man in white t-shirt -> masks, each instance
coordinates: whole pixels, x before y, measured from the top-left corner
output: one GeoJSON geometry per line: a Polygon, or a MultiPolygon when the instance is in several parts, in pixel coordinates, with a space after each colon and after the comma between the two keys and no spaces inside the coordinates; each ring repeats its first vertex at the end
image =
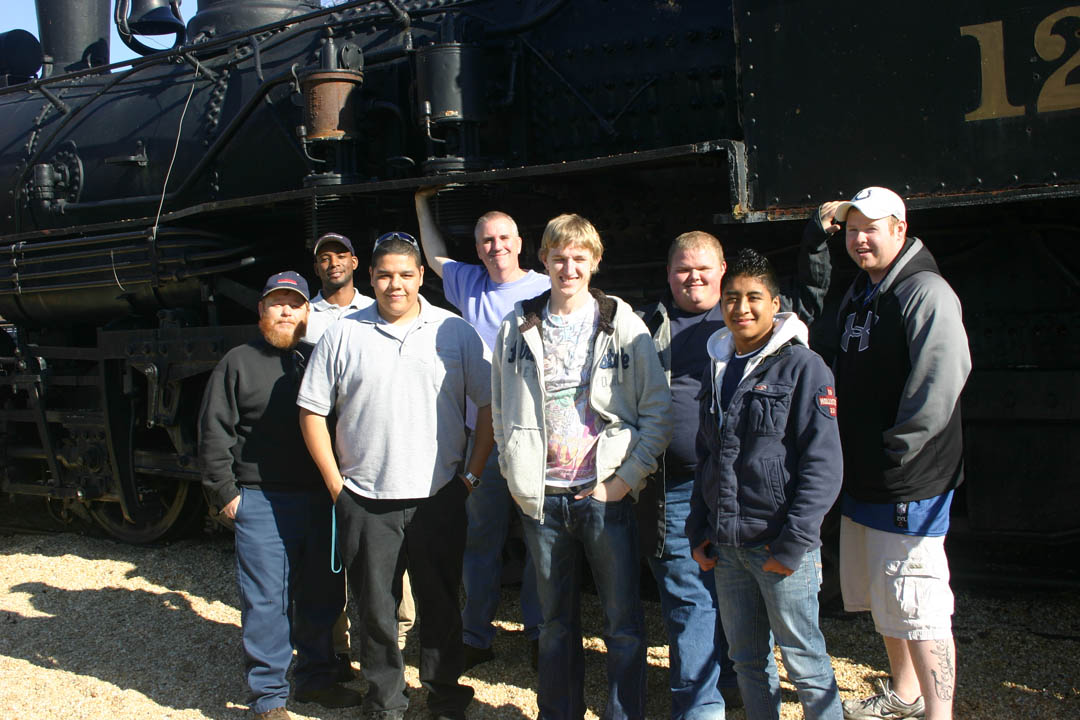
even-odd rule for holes
{"type": "MultiPolygon", "coordinates": [[[[489,349],[493,347],[499,324],[518,301],[530,299],[550,289],[549,276],[520,268],[519,259],[522,243],[516,223],[508,214],[496,211],[486,213],[478,219],[475,229],[475,249],[481,265],[459,262],[449,258],[446,243],[435,222],[428,201],[440,188],[422,188],[414,196],[421,242],[429,267],[442,278],[446,298],[477,331],[489,349]]],[[[462,614],[466,669],[492,659],[494,655],[491,646],[496,632],[492,622],[500,600],[502,552],[508,533],[512,504],[505,480],[499,473],[497,449],[492,454],[467,504],[468,530],[463,579],[467,599],[462,614]]],[[[534,665],[537,659],[540,615],[533,564],[526,551],[521,593],[522,615],[534,665]]],[[[474,411],[470,410],[470,428],[474,411]]]]}

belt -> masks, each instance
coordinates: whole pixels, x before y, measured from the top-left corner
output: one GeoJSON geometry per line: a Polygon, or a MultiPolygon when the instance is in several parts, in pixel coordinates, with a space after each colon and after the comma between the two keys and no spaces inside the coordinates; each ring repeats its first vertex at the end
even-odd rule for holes
{"type": "Polygon", "coordinates": [[[546,485],[544,492],[545,496],[557,495],[576,494],[595,487],[597,481],[593,481],[572,487],[566,487],[546,485]]]}

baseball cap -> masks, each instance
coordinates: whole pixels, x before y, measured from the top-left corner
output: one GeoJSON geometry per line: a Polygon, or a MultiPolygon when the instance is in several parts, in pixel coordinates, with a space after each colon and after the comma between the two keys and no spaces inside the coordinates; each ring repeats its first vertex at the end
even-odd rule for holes
{"type": "Polygon", "coordinates": [[[265,297],[275,290],[282,289],[295,291],[299,294],[307,301],[309,301],[309,290],[307,282],[302,276],[295,272],[291,271],[286,271],[270,276],[265,285],[262,292],[261,297],[265,297]]]}
{"type": "Polygon", "coordinates": [[[875,186],[863,189],[853,197],[851,201],[841,203],[835,213],[835,218],[841,222],[845,222],[849,209],[855,208],[869,219],[875,220],[892,215],[900,220],[906,220],[906,212],[904,203],[901,197],[889,189],[875,186]]]}
{"type": "Polygon", "coordinates": [[[320,247],[325,243],[331,242],[340,244],[346,248],[351,253],[355,254],[353,246],[349,238],[340,234],[331,232],[320,236],[314,247],[314,255],[318,255],[320,247]]]}

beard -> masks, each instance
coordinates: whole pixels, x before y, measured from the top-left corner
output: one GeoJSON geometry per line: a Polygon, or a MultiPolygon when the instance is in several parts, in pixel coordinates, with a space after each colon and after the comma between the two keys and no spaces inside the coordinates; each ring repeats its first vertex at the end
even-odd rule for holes
{"type": "Polygon", "coordinates": [[[300,321],[289,330],[277,327],[272,319],[264,316],[259,321],[259,328],[265,340],[273,347],[282,350],[291,350],[297,346],[306,333],[306,321],[300,321]]]}

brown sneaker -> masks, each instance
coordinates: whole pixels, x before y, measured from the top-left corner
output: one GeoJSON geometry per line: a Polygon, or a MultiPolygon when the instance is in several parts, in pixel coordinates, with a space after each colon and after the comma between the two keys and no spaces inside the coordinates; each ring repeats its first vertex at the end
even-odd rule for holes
{"type": "Polygon", "coordinates": [[[254,713],[255,720],[291,720],[291,717],[285,707],[277,707],[265,712],[258,713],[254,713]]]}

